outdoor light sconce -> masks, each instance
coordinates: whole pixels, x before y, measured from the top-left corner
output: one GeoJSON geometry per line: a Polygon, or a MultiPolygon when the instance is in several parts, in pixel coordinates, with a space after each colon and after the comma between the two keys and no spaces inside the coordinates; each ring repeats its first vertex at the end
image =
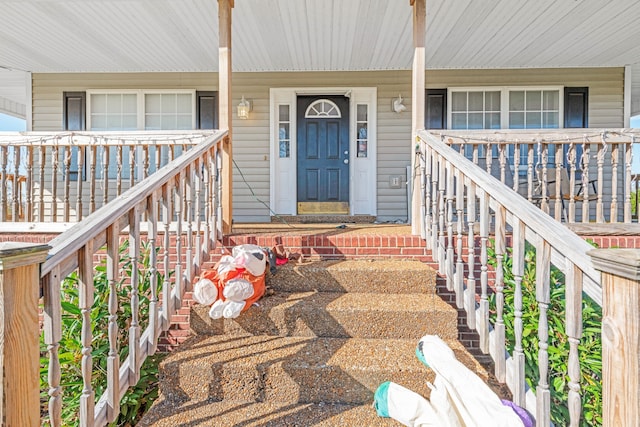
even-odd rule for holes
{"type": "Polygon", "coordinates": [[[242,98],[240,102],[237,107],[237,117],[240,119],[248,119],[249,115],[249,113],[251,110],[251,102],[248,100],[246,100],[243,95],[242,98]]]}
{"type": "Polygon", "coordinates": [[[406,110],[407,107],[403,104],[403,99],[401,95],[400,93],[399,96],[392,101],[392,110],[399,114],[406,110]]]}

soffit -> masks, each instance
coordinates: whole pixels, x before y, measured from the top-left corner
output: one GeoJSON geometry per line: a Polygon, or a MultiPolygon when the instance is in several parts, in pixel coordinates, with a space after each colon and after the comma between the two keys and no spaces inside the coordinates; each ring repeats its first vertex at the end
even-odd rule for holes
{"type": "Polygon", "coordinates": [[[23,72],[0,69],[0,113],[10,115],[15,117],[24,118],[26,114],[27,84],[28,74],[23,72]]]}
{"type": "MultiPolygon", "coordinates": [[[[217,0],[0,0],[0,67],[36,72],[58,72],[217,71],[218,65],[217,0]]],[[[570,1],[564,0],[427,0],[426,63],[430,69],[618,66],[640,62],[640,9],[635,2],[621,1],[600,2],[595,0],[570,1]]],[[[233,12],[233,71],[341,71],[410,69],[412,61],[412,11],[408,0],[236,0],[233,12]]]]}

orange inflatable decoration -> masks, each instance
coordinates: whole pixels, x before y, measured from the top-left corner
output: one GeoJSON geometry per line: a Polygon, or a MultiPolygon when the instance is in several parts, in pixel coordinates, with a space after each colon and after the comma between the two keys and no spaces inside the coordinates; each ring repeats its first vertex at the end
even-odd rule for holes
{"type": "Polygon", "coordinates": [[[233,248],[233,256],[223,256],[214,269],[203,272],[194,286],[194,291],[193,295],[196,302],[206,305],[212,304],[209,314],[211,318],[216,319],[223,317],[228,318],[235,318],[263,296],[265,292],[266,254],[261,248],[255,245],[240,245],[233,248]]]}

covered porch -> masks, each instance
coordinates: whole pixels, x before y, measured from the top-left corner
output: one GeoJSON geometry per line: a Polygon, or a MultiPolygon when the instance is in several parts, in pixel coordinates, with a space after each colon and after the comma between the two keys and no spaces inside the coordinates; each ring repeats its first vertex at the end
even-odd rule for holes
{"type": "MultiPolygon", "coordinates": [[[[603,307],[603,425],[633,425],[640,415],[637,400],[627,398],[638,393],[637,357],[638,267],[637,251],[604,249],[593,252],[585,241],[570,230],[582,226],[594,235],[636,232],[638,219],[637,176],[633,176],[631,151],[639,132],[626,127],[634,109],[633,63],[624,62],[627,56],[612,50],[606,34],[581,29],[585,44],[595,45],[583,55],[565,56],[566,50],[521,49],[526,34],[515,38],[509,49],[483,51],[466,64],[465,49],[452,49],[454,27],[471,27],[474,17],[508,12],[523,19],[530,10],[517,11],[507,0],[485,7],[470,4],[461,11],[433,1],[433,28],[427,24],[430,13],[425,0],[386,4],[377,15],[365,0],[354,2],[339,18],[348,21],[339,28],[352,28],[363,12],[401,26],[374,25],[367,30],[395,36],[380,41],[378,55],[360,56],[357,50],[334,59],[340,36],[317,49],[295,45],[301,38],[289,37],[291,70],[318,72],[325,69],[310,52],[324,52],[323,64],[340,71],[411,68],[409,115],[395,132],[389,124],[386,144],[366,158],[375,163],[387,156],[394,171],[376,171],[373,185],[361,193],[375,212],[392,176],[409,166],[400,210],[410,208],[411,233],[394,231],[419,247],[398,255],[422,257],[433,264],[457,308],[465,311],[468,329],[477,331],[481,351],[494,359],[496,378],[509,386],[515,403],[528,409],[542,426],[551,420],[550,336],[561,336],[568,344],[568,376],[560,387],[568,390],[566,408],[570,425],[578,425],[583,415],[583,371],[578,350],[583,334],[581,309],[586,298],[603,307]],[[615,110],[612,126],[572,130],[424,131],[427,63],[434,67],[609,67],[624,70],[623,94],[599,96],[599,111],[615,110]],[[537,379],[525,377],[521,288],[530,246],[536,254],[534,288],[538,325],[537,379]],[[564,275],[566,321],[558,325],[548,323],[552,270],[564,275]],[[515,344],[505,340],[505,271],[514,277],[511,326],[515,344]],[[405,54],[399,64],[381,53],[394,52],[397,44],[405,54]],[[490,248],[495,252],[496,266],[488,264],[490,248]],[[436,48],[427,55],[430,37],[436,48]]],[[[63,409],[61,380],[62,324],[61,284],[71,275],[78,291],[81,387],[79,417],[80,425],[104,425],[117,419],[123,394],[139,381],[143,361],[156,352],[161,333],[171,327],[173,316],[181,314],[194,278],[233,238],[234,198],[246,201],[248,189],[239,197],[241,173],[234,173],[234,153],[242,152],[251,168],[255,147],[241,144],[252,139],[252,129],[262,129],[257,162],[279,162],[280,139],[275,101],[264,96],[253,107],[254,118],[240,123],[234,111],[242,96],[232,96],[231,13],[246,18],[237,44],[244,71],[269,71],[271,55],[257,54],[251,41],[271,32],[259,18],[268,6],[218,0],[218,50],[209,56],[218,69],[219,130],[162,132],[49,131],[47,108],[59,99],[30,97],[26,115],[43,127],[24,134],[0,136],[0,193],[2,229],[13,233],[42,232],[49,227],[63,232],[43,245],[25,248],[8,245],[3,250],[3,278],[8,286],[28,282],[23,312],[36,313],[40,289],[48,376],[45,387],[47,415],[52,425],[59,425],[63,409]],[[95,257],[105,257],[108,348],[99,354],[94,353],[91,315],[95,302],[95,257]],[[124,281],[131,285],[123,304],[115,289],[125,262],[142,265],[124,281]],[[98,359],[104,362],[107,384],[99,397],[93,383],[92,370],[98,359]],[[122,356],[115,340],[122,320],[127,324],[128,348],[122,356]],[[119,315],[123,306],[130,307],[130,319],[119,315]],[[140,310],[140,299],[148,301],[148,309],[140,310]],[[141,292],[142,277],[150,287],[141,292]]],[[[4,388],[5,416],[20,425],[39,425],[37,342],[4,352],[4,375],[19,374],[25,390],[4,388]],[[34,363],[24,366],[23,354],[33,354],[34,363]]],[[[334,15],[310,1],[311,13],[285,1],[279,9],[294,34],[307,33],[292,24],[318,11],[326,20],[334,15]]],[[[45,58],[40,64],[25,64],[35,81],[54,80],[69,69],[45,58]]],[[[327,258],[351,255],[323,250],[347,236],[318,236],[312,230],[314,257],[327,258]]],[[[562,4],[577,32],[581,20],[603,10],[562,4]]],[[[33,336],[39,321],[32,315],[28,325],[7,323],[7,337],[33,336]]],[[[128,66],[111,70],[107,60],[98,71],[148,71],[154,67],[137,68],[115,49],[111,54],[128,66]]],[[[362,253],[366,257],[386,257],[381,248],[394,249],[391,239],[371,237],[378,254],[362,253]]],[[[211,26],[198,13],[213,6],[199,3],[187,10],[202,27],[211,26]]],[[[293,82],[287,90],[297,96],[316,89],[293,82]]],[[[377,111],[397,98],[388,95],[372,99],[377,111]]],[[[331,94],[349,87],[340,82],[322,87],[322,94],[331,94]]],[[[611,12],[623,20],[636,18],[622,6],[611,12]]],[[[460,37],[491,46],[484,35],[460,37]]],[[[263,182],[273,169],[264,168],[254,180],[263,182]]],[[[552,8],[538,13],[541,20],[559,12],[552,8]]],[[[349,243],[357,253],[361,240],[349,235],[349,243]]],[[[256,198],[269,199],[273,181],[256,198]]],[[[401,117],[402,111],[386,109],[387,117],[401,117]]],[[[556,37],[571,39],[577,34],[567,30],[556,37]]],[[[383,203],[393,205],[396,193],[390,193],[383,203]]],[[[253,232],[237,240],[258,241],[253,232]]],[[[185,61],[199,56],[187,48],[185,61]]],[[[142,1],[148,12],[161,9],[142,1]]],[[[178,48],[173,37],[166,51],[178,48]]],[[[358,158],[356,146],[347,160],[358,158]]],[[[638,48],[627,44],[635,59],[638,48]]],[[[87,71],[78,63],[71,71],[87,71]]],[[[158,68],[176,70],[166,63],[158,68]]]]}

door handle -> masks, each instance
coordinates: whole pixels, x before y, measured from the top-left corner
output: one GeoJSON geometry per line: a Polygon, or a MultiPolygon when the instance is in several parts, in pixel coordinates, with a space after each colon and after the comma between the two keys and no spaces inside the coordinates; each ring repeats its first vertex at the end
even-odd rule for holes
{"type": "Polygon", "coordinates": [[[349,163],[349,159],[344,159],[343,162],[344,164],[348,164],[349,163]]]}

